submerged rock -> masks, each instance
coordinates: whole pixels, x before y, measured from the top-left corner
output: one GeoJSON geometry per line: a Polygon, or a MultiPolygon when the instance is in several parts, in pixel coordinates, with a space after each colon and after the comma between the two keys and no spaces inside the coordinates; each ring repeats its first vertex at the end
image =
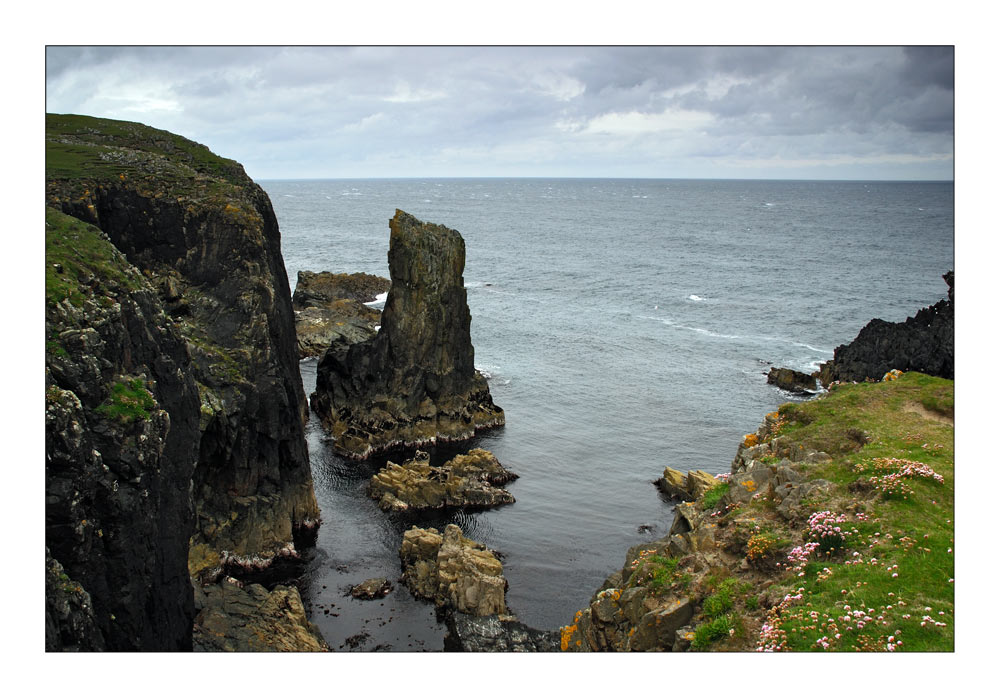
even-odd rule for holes
{"type": "Polygon", "coordinates": [[[509,616],[492,615],[481,617],[475,617],[458,613],[449,613],[445,619],[448,631],[444,639],[444,647],[445,651],[466,652],[554,652],[559,650],[559,631],[545,631],[529,627],[509,616]]]}
{"type": "Polygon", "coordinates": [[[466,538],[458,526],[449,523],[442,536],[435,528],[423,529],[414,527],[404,533],[400,554],[403,570],[403,580],[416,596],[432,600],[440,607],[449,607],[459,612],[475,616],[506,614],[505,594],[507,583],[502,573],[502,565],[494,553],[481,544],[466,538]]]}
{"type": "Polygon", "coordinates": [[[352,587],[350,593],[352,597],[357,599],[368,600],[385,597],[392,589],[392,585],[385,577],[380,578],[372,578],[352,587]]]}
{"type": "Polygon", "coordinates": [[[481,449],[473,449],[467,454],[457,456],[439,467],[430,465],[428,454],[418,451],[413,458],[400,465],[390,461],[385,468],[371,478],[368,495],[378,500],[380,508],[387,511],[414,511],[452,507],[473,508],[487,508],[515,502],[514,497],[500,486],[518,477],[504,468],[491,452],[481,449]]]}
{"type": "Polygon", "coordinates": [[[312,406],[334,438],[334,446],[341,454],[362,459],[375,451],[398,445],[417,445],[472,437],[477,430],[504,425],[504,411],[493,404],[486,379],[475,369],[470,330],[471,320],[464,285],[465,243],[458,231],[423,222],[398,209],[390,224],[389,264],[391,283],[381,320],[381,329],[373,339],[347,346],[332,346],[318,364],[316,389],[311,398],[312,406]]]}

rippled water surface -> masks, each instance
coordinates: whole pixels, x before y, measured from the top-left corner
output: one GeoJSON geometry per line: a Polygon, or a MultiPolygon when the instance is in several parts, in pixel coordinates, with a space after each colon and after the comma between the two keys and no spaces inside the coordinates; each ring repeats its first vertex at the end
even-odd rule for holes
{"type": "MultiPolygon", "coordinates": [[[[387,274],[388,223],[396,208],[461,231],[467,247],[466,277],[477,366],[489,374],[494,401],[506,411],[507,426],[476,439],[521,478],[507,486],[518,502],[498,509],[431,520],[432,526],[454,521],[470,536],[503,553],[509,606],[529,625],[549,629],[567,623],[611,571],[620,567],[628,546],[667,534],[672,508],[651,483],[666,467],[726,472],[742,435],[756,428],[764,414],[790,398],[764,381],[770,363],[810,371],[875,316],[898,322],[947,294],[941,275],[953,267],[953,186],[949,183],[493,179],[415,180],[263,181],[278,217],[291,285],[300,270],[387,274]]],[[[308,437],[316,487],[325,520],[305,588],[312,615],[334,647],[364,631],[369,634],[356,649],[438,650],[443,632],[431,608],[398,588],[382,602],[345,599],[342,587],[372,576],[399,576],[398,546],[408,521],[383,514],[362,490],[379,463],[347,463],[330,453],[314,417],[308,437]]],[[[314,389],[315,360],[301,363],[306,393],[314,389]]]]}

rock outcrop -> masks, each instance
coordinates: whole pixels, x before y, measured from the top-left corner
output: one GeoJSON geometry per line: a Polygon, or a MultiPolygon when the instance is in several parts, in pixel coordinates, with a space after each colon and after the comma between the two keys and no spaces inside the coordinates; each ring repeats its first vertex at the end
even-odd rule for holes
{"type": "Polygon", "coordinates": [[[205,147],[169,133],[133,123],[69,115],[47,115],[46,348],[46,544],[52,556],[90,597],[106,649],[139,650],[190,649],[194,605],[189,573],[215,576],[223,563],[260,565],[295,548],[319,524],[303,430],[308,411],[299,376],[290,295],[280,251],[280,237],[269,199],[236,162],[217,157],[205,147]]]}
{"type": "Polygon", "coordinates": [[[779,388],[794,393],[803,394],[816,392],[817,388],[817,377],[792,369],[786,368],[772,367],[769,371],[767,377],[767,383],[774,385],[779,388]]]}
{"type": "Polygon", "coordinates": [[[425,529],[414,527],[404,533],[400,554],[403,571],[402,579],[416,596],[434,601],[437,606],[476,616],[504,615],[508,613],[505,602],[506,581],[502,573],[502,565],[494,553],[481,544],[466,538],[458,526],[449,523],[443,535],[433,528],[425,529]]]}
{"type": "Polygon", "coordinates": [[[491,452],[481,449],[473,449],[467,454],[461,454],[440,466],[431,466],[428,454],[418,450],[413,458],[400,465],[390,461],[385,468],[371,478],[368,490],[371,497],[379,501],[379,507],[386,511],[420,511],[432,509],[457,508],[482,509],[515,502],[514,497],[500,486],[518,477],[503,467],[491,452]]]}
{"type": "Polygon", "coordinates": [[[219,582],[199,587],[196,592],[197,614],[194,625],[194,651],[258,652],[265,651],[298,652],[322,652],[331,650],[315,625],[309,622],[298,589],[279,585],[270,591],[258,584],[243,585],[233,578],[225,578],[219,582]]]}
{"type": "Polygon", "coordinates": [[[894,323],[875,318],[864,327],[852,343],[835,348],[833,359],[820,366],[819,377],[822,384],[827,387],[834,381],[848,382],[852,381],[879,380],[891,370],[914,371],[950,379],[954,379],[954,273],[950,271],[942,277],[949,286],[947,299],[922,309],[904,322],[894,323]]]}
{"type": "Polygon", "coordinates": [[[344,347],[373,338],[380,323],[381,312],[365,304],[376,300],[378,295],[387,292],[390,284],[388,279],[368,274],[334,274],[326,272],[299,271],[293,298],[296,332],[300,357],[321,356],[333,345],[344,347]]]}
{"type": "Polygon", "coordinates": [[[503,425],[504,411],[493,404],[486,379],[475,369],[470,330],[471,321],[464,284],[465,243],[458,232],[439,225],[424,223],[399,210],[390,222],[391,235],[388,256],[391,284],[381,319],[381,329],[373,339],[348,346],[332,346],[318,364],[316,391],[311,398],[312,406],[334,438],[334,448],[348,457],[365,458],[375,451],[399,445],[417,445],[470,438],[477,430],[503,425]]]}
{"type": "Polygon", "coordinates": [[[297,310],[313,307],[318,308],[329,308],[338,300],[344,299],[367,303],[375,301],[380,294],[387,293],[390,287],[390,281],[383,277],[359,272],[351,274],[326,272],[298,271],[296,285],[293,295],[293,307],[297,310]]]}
{"type": "Polygon", "coordinates": [[[664,468],[663,476],[655,481],[658,488],[668,496],[687,501],[697,499],[719,482],[715,477],[701,470],[693,470],[685,473],[669,467],[664,468]]]}

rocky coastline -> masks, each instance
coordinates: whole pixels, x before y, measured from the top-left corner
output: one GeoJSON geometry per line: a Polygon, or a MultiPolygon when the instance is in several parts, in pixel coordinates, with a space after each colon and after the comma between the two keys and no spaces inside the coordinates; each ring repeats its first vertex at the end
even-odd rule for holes
{"type": "Polygon", "coordinates": [[[336,274],[324,272],[299,271],[292,299],[299,354],[300,358],[323,355],[331,346],[344,347],[374,338],[380,323],[381,311],[366,305],[375,301],[380,294],[387,293],[390,283],[388,279],[368,274],[336,274]]]}
{"type": "MultiPolygon", "coordinates": [[[[46,129],[46,546],[67,577],[89,595],[94,621],[107,650],[191,650],[195,609],[193,585],[218,579],[225,569],[266,566],[309,545],[319,521],[303,429],[308,410],[298,370],[291,297],[280,249],[280,234],[268,197],[237,164],[179,136],[131,122],[50,113],[46,129]]],[[[61,611],[47,615],[47,646],[54,649],[95,644],[72,630],[83,627],[61,611]]]]}

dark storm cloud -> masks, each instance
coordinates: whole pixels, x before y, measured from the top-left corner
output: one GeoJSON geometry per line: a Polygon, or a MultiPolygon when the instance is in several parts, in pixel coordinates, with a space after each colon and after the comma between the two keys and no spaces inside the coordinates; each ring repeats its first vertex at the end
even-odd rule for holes
{"type": "Polygon", "coordinates": [[[50,47],[47,52],[47,94],[50,111],[75,111],[148,122],[189,135],[269,176],[472,174],[633,174],[637,176],[738,176],[741,168],[791,167],[784,160],[815,168],[831,163],[916,162],[913,176],[939,176],[950,171],[954,58],[951,47],[490,47],[50,47]]]}

